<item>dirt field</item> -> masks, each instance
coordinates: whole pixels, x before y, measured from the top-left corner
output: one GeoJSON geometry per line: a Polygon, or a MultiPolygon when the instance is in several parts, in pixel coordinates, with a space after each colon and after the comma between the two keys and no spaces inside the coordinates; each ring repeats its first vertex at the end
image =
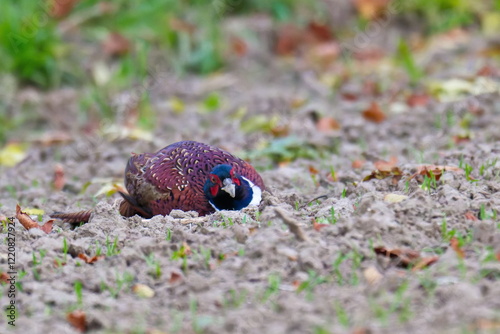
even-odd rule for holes
{"type": "MultiPolygon", "coordinates": [[[[500,227],[497,213],[500,209],[500,116],[499,82],[485,76],[469,79],[489,63],[475,52],[459,49],[470,42],[476,48],[477,41],[472,34],[463,44],[447,49],[431,49],[422,55],[435,74],[425,80],[441,82],[436,94],[418,97],[410,84],[394,71],[374,70],[371,66],[353,68],[335,85],[318,71],[282,62],[245,61],[224,73],[204,78],[194,77],[177,78],[159,73],[151,90],[151,102],[155,108],[157,128],[151,137],[131,126],[101,125],[88,132],[71,132],[67,139],[57,131],[70,128],[76,113],[75,91],[67,89],[46,94],[27,89],[15,97],[22,103],[34,103],[47,122],[49,138],[27,131],[26,138],[34,138],[25,159],[14,167],[1,167],[0,216],[14,217],[17,202],[24,209],[42,209],[41,221],[46,222],[51,212],[95,208],[89,223],[75,228],[57,221],[51,233],[23,227],[15,220],[15,327],[7,326],[8,317],[1,316],[2,333],[79,333],[67,318],[85,314],[84,328],[93,333],[490,333],[500,332],[500,227]],[[129,153],[154,151],[178,140],[196,140],[218,146],[248,160],[259,169],[268,189],[259,208],[222,212],[205,217],[179,211],[167,216],[121,218],[117,211],[118,195],[105,196],[114,183],[121,183],[129,153]],[[477,95],[460,91],[450,103],[444,99],[456,93],[442,82],[463,78],[480,89],[477,95]],[[216,111],[205,110],[200,101],[213,90],[219,93],[221,104],[216,111]],[[57,163],[64,169],[65,181],[62,191],[54,190],[54,173],[57,163]],[[370,115],[375,100],[387,118],[370,115]],[[171,100],[176,95],[185,104],[180,111],[171,100]],[[89,264],[81,256],[105,255],[89,264]],[[492,90],[484,89],[485,83],[498,85],[492,90]]],[[[8,225],[3,224],[0,271],[8,272],[8,225]]],[[[8,306],[10,282],[1,285],[0,305],[8,306]]]]}

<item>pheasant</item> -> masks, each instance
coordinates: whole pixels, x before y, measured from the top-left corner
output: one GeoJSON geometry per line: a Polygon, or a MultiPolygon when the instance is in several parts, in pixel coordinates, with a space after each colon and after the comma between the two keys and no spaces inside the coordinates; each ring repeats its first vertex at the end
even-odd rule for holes
{"type": "MultiPolygon", "coordinates": [[[[124,199],[120,206],[120,214],[126,217],[130,217],[137,214],[145,218],[150,218],[155,215],[166,215],[176,208],[185,211],[196,211],[201,217],[219,210],[240,210],[250,205],[258,205],[262,197],[262,192],[265,188],[262,178],[250,164],[217,147],[193,141],[181,141],[170,145],[154,153],[132,154],[125,169],[125,184],[128,194],[120,192],[124,199]]],[[[90,218],[91,210],[72,213],[55,213],[50,216],[72,223],[85,222],[90,218]]]]}

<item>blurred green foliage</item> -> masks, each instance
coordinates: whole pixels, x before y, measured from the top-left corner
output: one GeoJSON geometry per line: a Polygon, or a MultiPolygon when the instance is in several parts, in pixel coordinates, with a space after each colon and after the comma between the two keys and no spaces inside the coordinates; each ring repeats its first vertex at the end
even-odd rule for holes
{"type": "MultiPolygon", "coordinates": [[[[85,64],[92,61],[96,51],[87,51],[93,45],[99,53],[99,47],[111,32],[118,32],[131,41],[131,51],[114,59],[115,65],[108,84],[119,89],[133,81],[146,76],[148,60],[152,55],[167,62],[178,73],[192,72],[199,74],[209,74],[224,67],[228,44],[222,32],[224,17],[257,13],[266,13],[276,21],[288,21],[298,25],[305,24],[314,17],[329,20],[321,2],[311,2],[307,0],[183,0],[153,0],[142,2],[127,0],[117,0],[110,2],[99,0],[78,1],[67,17],[58,20],[51,16],[51,0],[32,1],[28,0],[6,1],[3,5],[0,23],[0,57],[2,61],[0,72],[11,74],[21,84],[29,84],[44,88],[51,88],[66,85],[84,85],[95,81],[85,64]]],[[[428,31],[437,32],[476,22],[482,12],[500,7],[500,0],[496,0],[491,5],[463,0],[417,0],[403,3],[402,10],[396,15],[415,15],[421,18],[428,31]]]]}

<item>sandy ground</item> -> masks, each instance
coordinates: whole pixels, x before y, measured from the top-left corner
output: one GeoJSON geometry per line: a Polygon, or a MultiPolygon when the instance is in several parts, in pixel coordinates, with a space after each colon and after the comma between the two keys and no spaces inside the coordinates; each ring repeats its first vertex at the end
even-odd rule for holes
{"type": "MultiPolygon", "coordinates": [[[[466,103],[443,103],[433,99],[425,106],[409,107],[405,102],[412,89],[400,76],[354,69],[349,81],[329,89],[317,72],[281,63],[271,67],[250,61],[225,74],[212,77],[173,79],[165,75],[150,93],[159,124],[151,141],[109,127],[89,134],[77,134],[74,141],[52,145],[32,144],[27,158],[13,168],[4,168],[0,176],[0,215],[14,217],[16,202],[24,208],[44,209],[43,221],[47,221],[49,212],[96,207],[89,223],[76,228],[57,222],[51,234],[15,223],[16,327],[7,325],[8,317],[0,317],[1,333],[77,333],[67,318],[77,310],[84,311],[88,332],[100,333],[492,333],[500,331],[500,226],[495,213],[500,211],[500,142],[500,100],[498,94],[484,94],[466,103]],[[265,193],[261,206],[237,212],[220,212],[200,218],[190,213],[174,212],[168,216],[122,218],[117,211],[117,195],[93,197],[105,183],[121,182],[129,152],[153,151],[179,140],[188,139],[217,145],[249,160],[259,168],[270,193],[265,193]],[[269,131],[251,130],[256,117],[276,120],[275,127],[285,126],[292,137],[288,154],[301,154],[297,160],[276,165],[276,153],[261,151],[269,140],[284,144],[269,131]],[[422,176],[410,178],[423,163],[460,168],[446,172],[432,188],[422,188],[422,176]],[[393,156],[403,176],[361,181],[375,170],[379,160],[390,161],[393,156]],[[388,116],[382,123],[370,122],[360,114],[375,99],[388,116]],[[224,104],[215,112],[205,112],[200,103],[207,92],[218,90],[224,104]],[[315,116],[332,116],[340,123],[340,130],[318,131],[315,116]],[[56,163],[63,166],[67,183],[62,191],[54,191],[52,181],[56,163]],[[169,97],[178,96],[186,103],[184,112],[174,112],[169,97]],[[408,264],[406,250],[411,250],[433,263],[427,267],[419,258],[408,264]],[[367,80],[383,87],[381,94],[366,93],[367,80]],[[106,255],[87,265],[78,255],[106,255]],[[341,97],[347,92],[359,96],[354,100],[341,97]],[[404,195],[393,202],[388,194],[404,195]],[[392,256],[381,254],[384,250],[396,250],[392,256]],[[473,169],[469,176],[463,171],[467,165],[473,169]],[[244,106],[246,115],[237,117],[244,106]]],[[[74,116],[78,108],[71,98],[79,93],[68,90],[39,96],[41,114],[56,115],[46,128],[54,132],[74,116]]],[[[433,64],[437,69],[454,67],[461,74],[467,59],[454,57],[452,49],[445,61],[433,64]]],[[[0,271],[7,272],[8,243],[0,245],[0,271]]],[[[9,305],[8,290],[11,284],[1,284],[1,306],[9,305]]],[[[482,64],[468,69],[473,74],[482,64]]],[[[4,226],[1,237],[8,237],[4,226]]]]}

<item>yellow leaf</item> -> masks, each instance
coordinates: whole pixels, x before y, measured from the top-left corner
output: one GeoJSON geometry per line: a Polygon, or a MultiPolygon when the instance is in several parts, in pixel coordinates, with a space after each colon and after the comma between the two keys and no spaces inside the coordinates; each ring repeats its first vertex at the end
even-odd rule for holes
{"type": "Polygon", "coordinates": [[[22,210],[29,215],[42,215],[44,214],[44,210],[35,208],[26,208],[22,210]]]}
{"type": "Polygon", "coordinates": [[[384,201],[388,202],[389,203],[395,203],[403,201],[407,199],[409,197],[405,195],[395,194],[388,194],[384,197],[384,201]]]}
{"type": "Polygon", "coordinates": [[[140,297],[145,298],[152,298],[155,294],[154,290],[148,286],[143,284],[138,283],[133,286],[132,289],[133,292],[140,297]]]}
{"type": "Polygon", "coordinates": [[[170,99],[169,104],[172,109],[176,114],[180,114],[184,112],[185,108],[185,106],[184,102],[180,99],[176,97],[174,97],[170,99]]]}
{"type": "Polygon", "coordinates": [[[25,158],[26,154],[26,149],[27,149],[26,145],[18,143],[10,143],[3,147],[0,151],[0,165],[11,167],[15,166],[16,164],[20,162],[25,158]]]}
{"type": "Polygon", "coordinates": [[[482,29],[484,34],[488,36],[497,36],[498,32],[499,30],[500,32],[500,13],[496,12],[487,12],[489,13],[485,13],[482,17],[482,29]]]}
{"type": "Polygon", "coordinates": [[[113,183],[109,184],[104,184],[98,191],[94,196],[97,197],[104,194],[107,196],[105,197],[109,197],[119,191],[125,192],[124,187],[121,185],[117,183],[113,183]]]}

